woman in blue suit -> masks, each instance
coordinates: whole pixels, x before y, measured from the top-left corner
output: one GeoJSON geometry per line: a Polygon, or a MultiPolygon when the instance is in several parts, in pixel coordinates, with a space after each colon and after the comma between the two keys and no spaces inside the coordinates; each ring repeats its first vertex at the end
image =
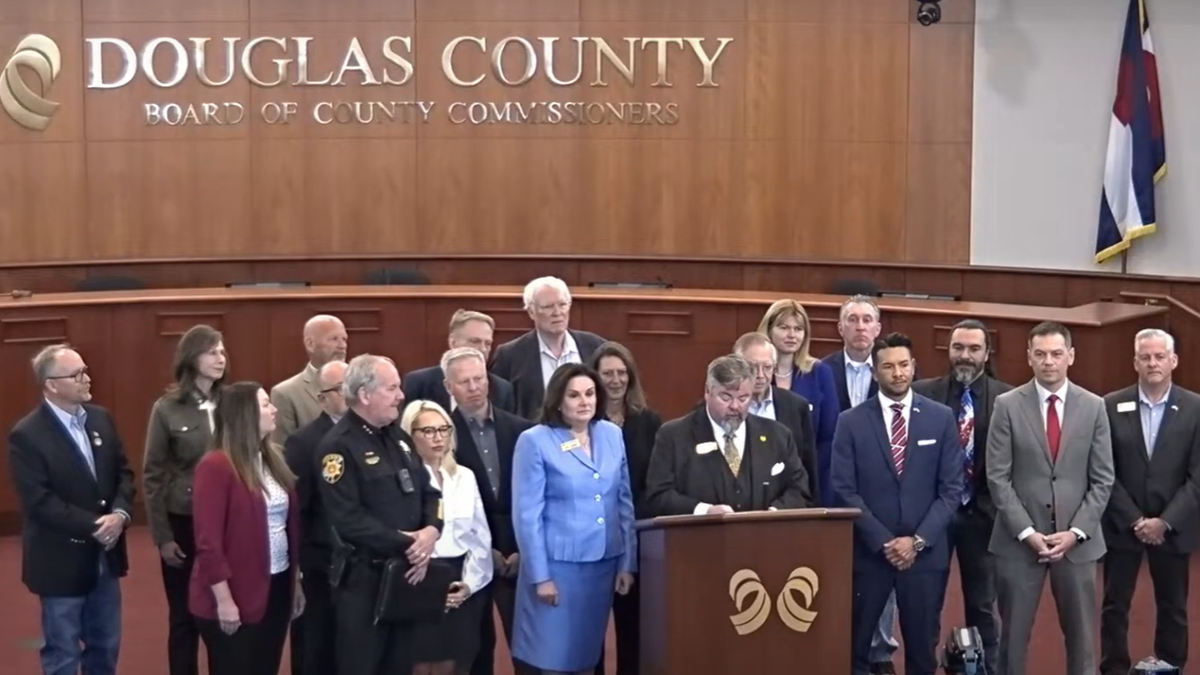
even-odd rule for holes
{"type": "Polygon", "coordinates": [[[514,658],[546,673],[590,673],[601,658],[614,592],[624,595],[632,587],[637,558],[631,487],[621,428],[597,416],[605,409],[605,391],[596,372],[583,364],[565,364],[556,370],[547,387],[539,425],[522,432],[516,444],[513,472],[513,517],[520,558],[512,651],[514,658]]]}
{"type": "Polygon", "coordinates": [[[811,323],[805,308],[795,300],[785,299],[772,304],[761,321],[758,331],[769,336],[778,353],[774,385],[804,396],[810,402],[818,459],[819,488],[822,506],[830,507],[833,492],[830,480],[830,466],[834,433],[840,409],[833,370],[829,366],[810,354],[811,339],[811,323]]]}

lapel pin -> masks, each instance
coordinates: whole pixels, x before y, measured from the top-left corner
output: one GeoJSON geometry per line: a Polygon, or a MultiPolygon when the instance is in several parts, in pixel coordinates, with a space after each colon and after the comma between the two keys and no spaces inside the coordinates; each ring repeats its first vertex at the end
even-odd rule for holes
{"type": "Polygon", "coordinates": [[[760,436],[759,438],[760,442],[766,442],[767,440],[766,436],[760,436]]]}
{"type": "Polygon", "coordinates": [[[95,447],[99,447],[102,445],[102,441],[97,431],[92,431],[93,437],[92,442],[95,447]]]}
{"type": "Polygon", "coordinates": [[[1171,409],[1174,411],[1178,411],[1178,406],[1176,405],[1171,405],[1171,409]]]}

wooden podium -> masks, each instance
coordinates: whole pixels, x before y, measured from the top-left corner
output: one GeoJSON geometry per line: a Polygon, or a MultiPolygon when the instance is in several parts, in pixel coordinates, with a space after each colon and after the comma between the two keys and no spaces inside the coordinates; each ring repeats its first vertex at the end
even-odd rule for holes
{"type": "Polygon", "coordinates": [[[639,522],[640,552],[641,675],[740,675],[759,672],[849,673],[851,668],[851,628],[853,520],[859,515],[858,509],[805,509],[720,515],[663,517],[639,522]]]}

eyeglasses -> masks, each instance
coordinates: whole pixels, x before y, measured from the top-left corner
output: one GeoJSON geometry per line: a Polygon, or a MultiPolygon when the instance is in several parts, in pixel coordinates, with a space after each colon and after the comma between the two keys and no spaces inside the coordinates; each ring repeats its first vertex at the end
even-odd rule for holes
{"type": "Polygon", "coordinates": [[[45,379],[51,380],[60,379],[72,379],[78,383],[82,383],[88,375],[88,367],[83,368],[70,374],[54,376],[49,376],[45,379]]]}
{"type": "Polygon", "coordinates": [[[318,393],[319,396],[341,391],[343,387],[343,383],[339,383],[329,388],[320,390],[318,393]]]}
{"type": "Polygon", "coordinates": [[[413,432],[419,434],[428,440],[439,436],[448,437],[453,430],[453,426],[445,425],[446,426],[434,427],[423,427],[413,429],[413,432]]]}

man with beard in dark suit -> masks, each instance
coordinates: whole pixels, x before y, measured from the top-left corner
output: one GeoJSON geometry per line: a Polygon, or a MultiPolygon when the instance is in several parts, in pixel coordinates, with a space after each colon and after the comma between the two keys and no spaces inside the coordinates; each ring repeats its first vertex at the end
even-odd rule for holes
{"type": "MultiPolygon", "coordinates": [[[[486,361],[492,348],[495,323],[491,316],[480,312],[460,309],[453,314],[449,324],[448,339],[448,349],[464,347],[472,348],[480,352],[486,361]]],[[[402,377],[405,401],[429,400],[438,403],[444,410],[451,411],[451,399],[445,385],[445,373],[440,365],[414,370],[402,377]]],[[[488,376],[488,394],[491,401],[497,408],[511,413],[516,411],[516,402],[512,384],[491,372],[488,376]]]]}
{"type": "Polygon", "coordinates": [[[713,514],[763,510],[807,508],[815,503],[809,489],[810,481],[791,432],[779,422],[749,414],[755,372],[748,361],[737,355],[717,357],[708,367],[703,405],[681,418],[665,423],[658,432],[648,468],[646,495],[650,515],[713,514]]]}
{"type": "Polygon", "coordinates": [[[81,356],[67,344],[47,346],[36,355],[32,363],[44,400],[14,426],[9,436],[11,471],[22,510],[23,583],[40,599],[44,644],[40,652],[42,671],[47,675],[73,675],[81,671],[88,675],[116,675],[122,624],[120,577],[126,576],[129,567],[125,536],[135,495],[134,478],[111,415],[103,408],[91,404],[89,371],[81,356]]]}
{"type": "Polygon", "coordinates": [[[512,640],[517,577],[520,561],[512,520],[512,462],[518,436],[533,425],[528,421],[502,410],[489,397],[489,381],[484,355],[474,348],[453,348],[443,355],[440,368],[445,374],[444,387],[449,393],[453,406],[451,416],[456,432],[456,460],[475,475],[492,539],[494,572],[493,581],[480,592],[490,596],[481,627],[480,649],[471,669],[472,675],[491,675],[494,671],[496,636],[494,613],[489,609],[494,599],[506,638],[511,646],[512,640]]]}
{"type": "Polygon", "coordinates": [[[952,543],[957,555],[964,604],[966,624],[978,628],[984,648],[984,662],[980,675],[995,675],[999,649],[999,620],[996,607],[995,562],[987,550],[997,512],[987,487],[985,463],[988,428],[996,397],[1013,387],[989,376],[990,336],[985,325],[978,320],[969,319],[958,322],[952,329],[949,342],[950,375],[920,380],[911,386],[914,392],[951,408],[957,421],[965,476],[964,493],[951,528],[952,543]]]}
{"type": "Polygon", "coordinates": [[[1189,562],[1200,538],[1200,397],[1172,383],[1172,372],[1178,364],[1172,335],[1157,329],[1145,329],[1136,335],[1134,364],[1139,383],[1104,397],[1111,430],[1115,480],[1102,524],[1107,550],[1104,560],[1104,595],[1101,618],[1101,675],[1124,675],[1130,671],[1131,661],[1128,645],[1129,611],[1144,554],[1148,562],[1157,612],[1153,653],[1184,673],[1188,654],[1188,600],[1189,562]]]}
{"type": "Polygon", "coordinates": [[[304,613],[291,624],[291,658],[293,675],[336,675],[335,642],[336,628],[330,576],[333,549],[332,530],[320,498],[318,483],[322,480],[319,474],[318,449],[325,436],[346,413],[347,405],[342,389],[347,363],[336,359],[325,364],[316,373],[317,399],[323,411],[318,417],[289,436],[285,443],[285,458],[291,470],[297,477],[296,491],[301,521],[301,546],[300,557],[301,581],[306,601],[304,613]]]}
{"type": "Polygon", "coordinates": [[[535,325],[534,330],[497,347],[492,372],[512,384],[516,401],[516,414],[531,420],[544,402],[546,385],[557,368],[568,363],[587,363],[595,350],[606,341],[593,333],[568,329],[572,301],[569,289],[563,280],[553,277],[543,277],[532,281],[525,287],[523,297],[524,307],[535,325]]]}
{"type": "Polygon", "coordinates": [[[767,335],[752,331],[741,336],[734,344],[734,353],[746,359],[751,365],[755,373],[749,412],[755,415],[780,422],[791,431],[809,479],[809,489],[814,505],[821,502],[815,435],[812,420],[812,405],[804,396],[772,385],[774,370],[778,357],[777,351],[767,335]]]}

